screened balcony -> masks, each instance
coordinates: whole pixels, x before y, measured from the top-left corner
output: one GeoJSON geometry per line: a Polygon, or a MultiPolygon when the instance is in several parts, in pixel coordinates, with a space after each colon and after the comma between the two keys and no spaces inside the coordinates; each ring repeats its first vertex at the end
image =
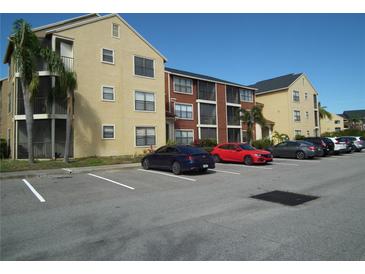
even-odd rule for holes
{"type": "Polygon", "coordinates": [[[240,124],[240,108],[238,107],[231,106],[227,106],[227,123],[228,125],[232,125],[239,126],[240,124]]]}

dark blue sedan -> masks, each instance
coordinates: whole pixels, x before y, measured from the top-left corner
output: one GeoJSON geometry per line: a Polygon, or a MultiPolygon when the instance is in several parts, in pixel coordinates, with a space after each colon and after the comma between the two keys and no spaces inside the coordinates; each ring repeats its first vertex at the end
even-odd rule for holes
{"type": "Polygon", "coordinates": [[[157,169],[171,170],[175,174],[180,174],[187,171],[200,171],[205,172],[209,169],[215,168],[215,163],[213,158],[207,152],[200,148],[187,145],[168,145],[160,148],[153,153],[147,155],[140,161],[144,169],[156,168],[157,169]]]}

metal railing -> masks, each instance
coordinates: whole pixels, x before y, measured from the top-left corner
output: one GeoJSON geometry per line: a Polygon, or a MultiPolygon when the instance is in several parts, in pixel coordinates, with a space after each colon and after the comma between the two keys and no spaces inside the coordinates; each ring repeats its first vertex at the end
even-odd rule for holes
{"type": "MultiPolygon", "coordinates": [[[[33,149],[34,157],[37,158],[52,158],[52,144],[49,140],[49,142],[33,142],[33,149]]],[[[18,159],[24,159],[28,157],[28,147],[27,143],[19,143],[18,146],[18,159]]],[[[55,157],[58,158],[63,157],[64,155],[65,142],[56,142],[55,145],[55,157]]],[[[73,157],[73,146],[71,143],[70,148],[70,157],[73,157]]]]}
{"type": "MultiPolygon", "coordinates": [[[[51,105],[53,105],[49,102],[47,97],[37,97],[33,99],[33,113],[36,114],[40,114],[51,113],[52,110],[51,105]]],[[[22,98],[18,98],[17,114],[19,115],[23,115],[25,114],[24,103],[24,99],[22,98]]]]}
{"type": "Polygon", "coordinates": [[[68,71],[73,71],[74,69],[74,58],[63,56],[61,56],[61,59],[64,64],[65,69],[68,71]]]}

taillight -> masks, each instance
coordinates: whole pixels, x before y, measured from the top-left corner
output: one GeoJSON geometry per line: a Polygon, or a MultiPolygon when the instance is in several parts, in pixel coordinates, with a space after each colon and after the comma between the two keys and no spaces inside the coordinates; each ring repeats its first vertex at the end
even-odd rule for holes
{"type": "Polygon", "coordinates": [[[192,161],[193,160],[193,156],[192,155],[188,155],[187,157],[189,161],[192,161]]]}
{"type": "Polygon", "coordinates": [[[339,144],[339,141],[336,140],[335,144],[339,144]]]}
{"type": "Polygon", "coordinates": [[[325,142],[323,140],[321,141],[322,145],[322,146],[326,147],[327,146],[325,142]]]}
{"type": "Polygon", "coordinates": [[[310,146],[309,149],[310,150],[314,151],[315,149],[315,147],[314,146],[310,146]]]}

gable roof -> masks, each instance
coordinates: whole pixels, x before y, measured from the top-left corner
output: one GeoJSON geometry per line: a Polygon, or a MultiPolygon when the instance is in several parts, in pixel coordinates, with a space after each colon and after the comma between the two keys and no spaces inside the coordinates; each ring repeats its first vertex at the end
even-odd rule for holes
{"type": "Polygon", "coordinates": [[[200,80],[204,80],[214,82],[220,83],[247,89],[255,90],[255,88],[232,82],[209,76],[195,73],[190,72],[176,69],[167,67],[165,67],[165,71],[172,74],[176,75],[185,76],[191,78],[200,80]]]}
{"type": "Polygon", "coordinates": [[[98,18],[93,18],[89,20],[84,20],[80,22],[76,22],[75,24],[69,24],[57,28],[51,29],[46,32],[48,34],[55,33],[69,29],[79,27],[84,25],[113,17],[116,17],[121,21],[135,34],[153,50],[165,61],[167,61],[167,58],[163,55],[151,44],[140,34],[130,25],[118,14],[113,13],[107,15],[96,17],[98,18]]]}
{"type": "Polygon", "coordinates": [[[298,73],[296,74],[293,73],[285,75],[257,82],[255,84],[251,85],[250,86],[258,89],[256,93],[257,94],[269,92],[274,91],[278,91],[287,88],[303,74],[304,73],[298,73]]]}
{"type": "Polygon", "coordinates": [[[343,112],[343,116],[349,119],[354,118],[361,119],[365,119],[365,109],[361,109],[363,110],[353,110],[345,111],[343,112]]]}

